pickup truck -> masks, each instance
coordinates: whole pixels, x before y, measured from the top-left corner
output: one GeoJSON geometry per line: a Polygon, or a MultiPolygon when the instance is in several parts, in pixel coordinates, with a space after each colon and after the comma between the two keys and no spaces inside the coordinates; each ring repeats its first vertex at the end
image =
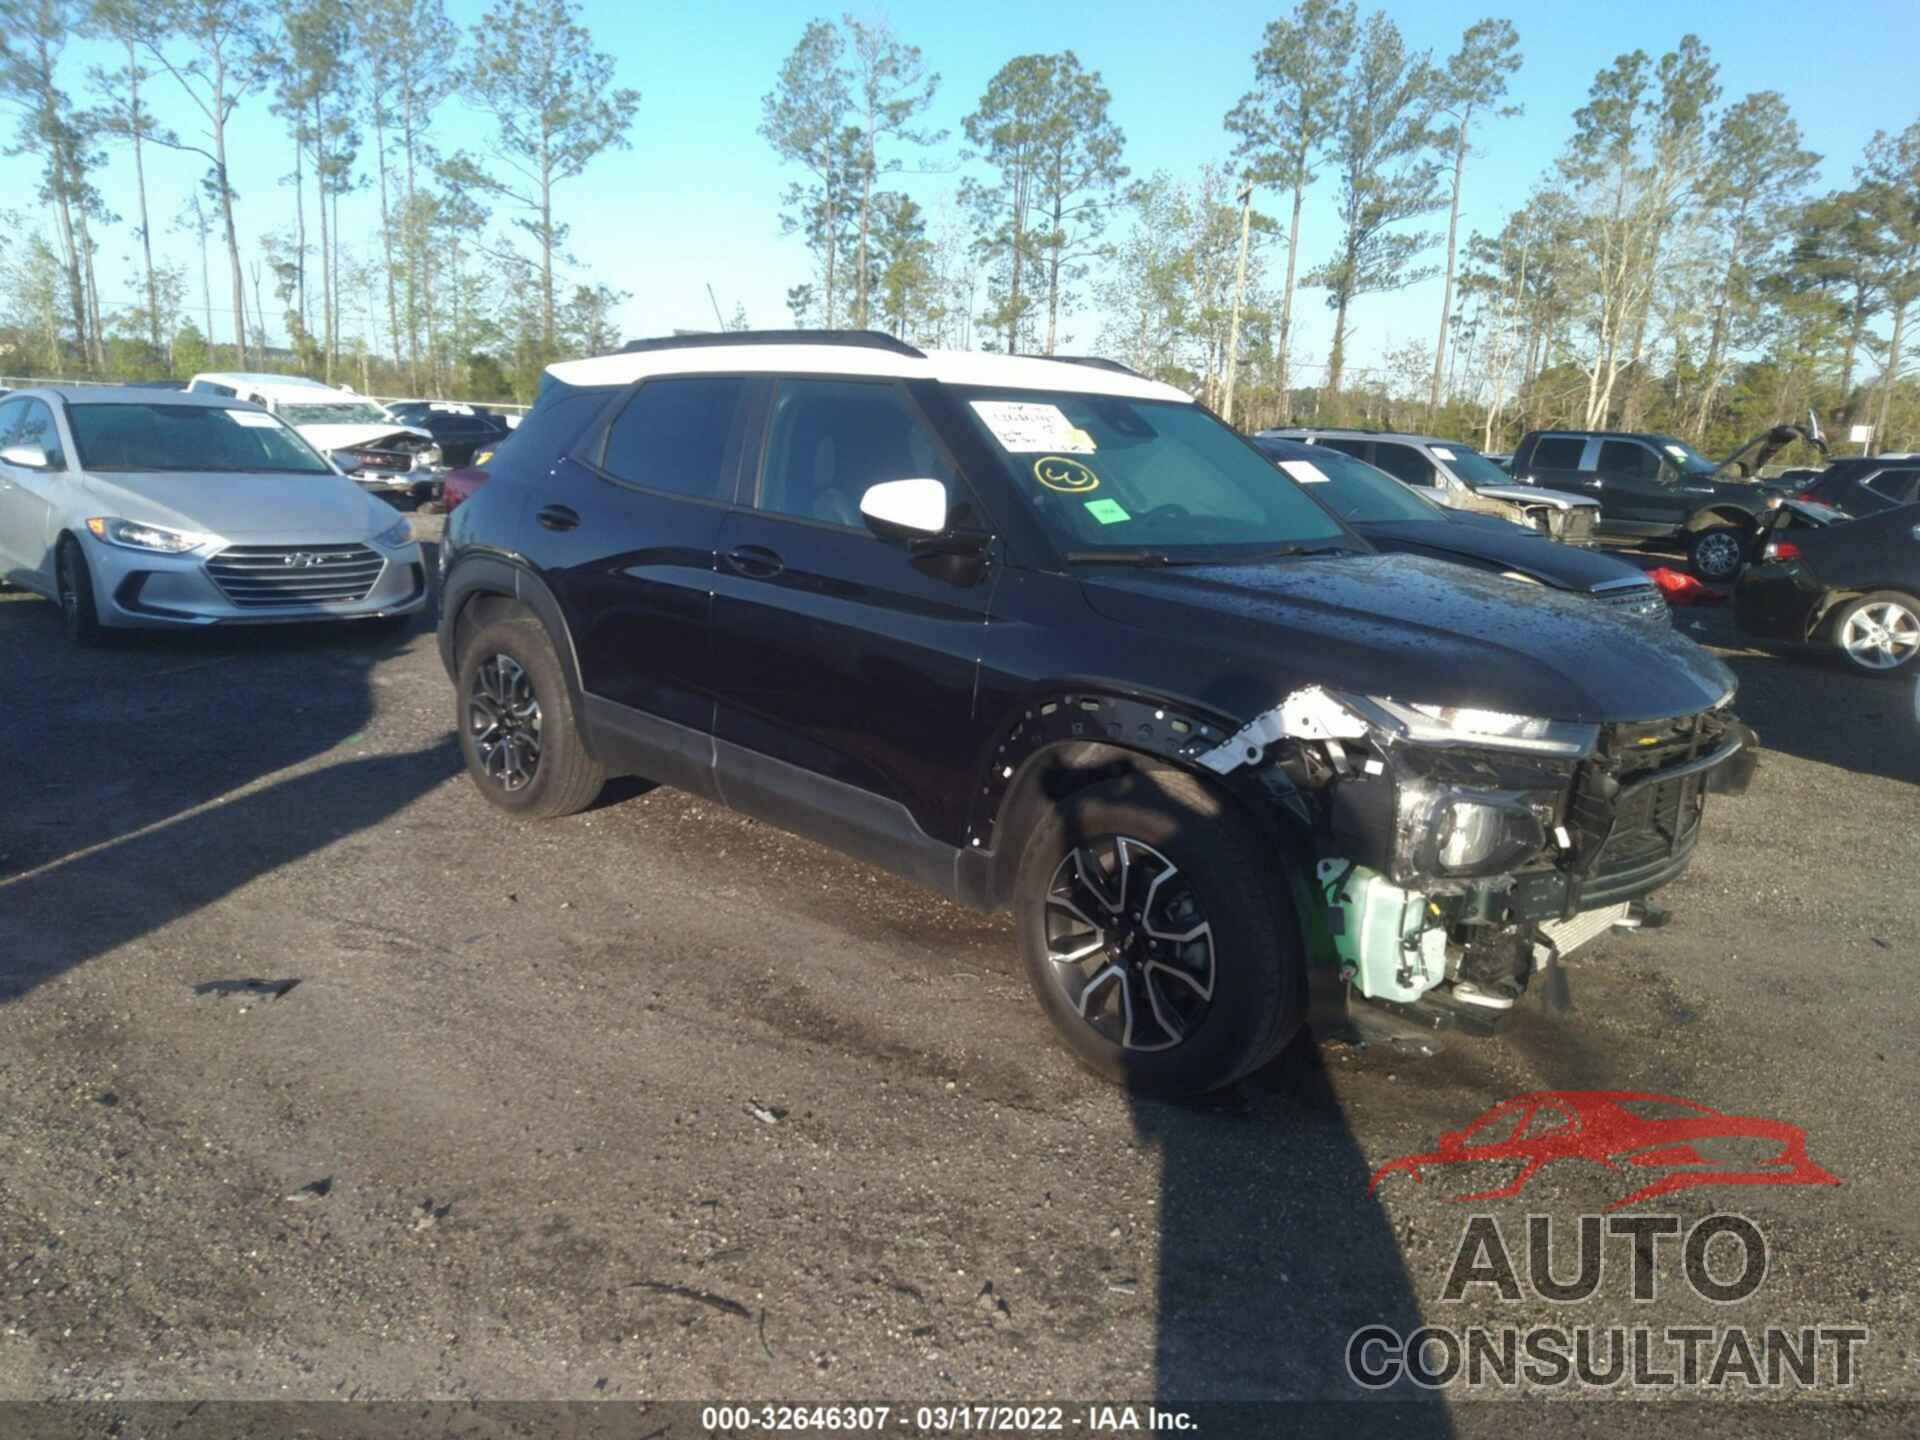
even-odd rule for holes
{"type": "Polygon", "coordinates": [[[1762,434],[1721,462],[1712,461],[1679,439],[1659,433],[1580,430],[1533,431],[1524,436],[1512,459],[1515,482],[1590,497],[1600,503],[1599,533],[1636,539],[1673,541],[1685,545],[1689,567],[1701,580],[1730,584],[1744,568],[1762,517],[1797,488],[1793,484],[1756,479],[1759,468],[1783,447],[1801,440],[1825,452],[1820,432],[1782,424],[1762,434]]]}

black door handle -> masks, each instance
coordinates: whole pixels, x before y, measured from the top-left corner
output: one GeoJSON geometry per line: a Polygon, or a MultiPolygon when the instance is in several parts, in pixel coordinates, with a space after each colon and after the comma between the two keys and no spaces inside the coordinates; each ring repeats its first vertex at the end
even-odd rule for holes
{"type": "Polygon", "coordinates": [[[580,524],[579,514],[567,505],[548,505],[537,512],[536,519],[543,527],[557,531],[571,530],[580,524]]]}
{"type": "Polygon", "coordinates": [[[785,564],[777,553],[765,547],[749,545],[735,548],[725,557],[730,567],[743,574],[758,578],[766,578],[781,574],[785,564]]]}

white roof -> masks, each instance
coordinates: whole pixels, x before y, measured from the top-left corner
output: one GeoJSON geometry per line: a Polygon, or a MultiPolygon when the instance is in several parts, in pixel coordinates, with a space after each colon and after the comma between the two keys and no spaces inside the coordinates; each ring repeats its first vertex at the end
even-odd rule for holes
{"type": "Polygon", "coordinates": [[[687,345],[557,363],[547,369],[565,384],[580,386],[624,385],[652,375],[700,373],[814,373],[908,379],[929,379],[950,384],[1074,392],[1190,403],[1193,398],[1184,391],[1131,373],[1063,361],[965,351],[928,351],[922,358],[875,346],[793,343],[702,345],[694,340],[687,345]]]}
{"type": "Polygon", "coordinates": [[[361,399],[355,392],[304,376],[264,373],[234,372],[203,372],[192,377],[191,383],[201,381],[266,393],[293,395],[309,399],[316,398],[315,392],[361,399]]]}

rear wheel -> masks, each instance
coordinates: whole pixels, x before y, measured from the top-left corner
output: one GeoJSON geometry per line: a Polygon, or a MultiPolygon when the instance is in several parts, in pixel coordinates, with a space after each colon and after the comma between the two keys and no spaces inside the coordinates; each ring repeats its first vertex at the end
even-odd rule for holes
{"type": "Polygon", "coordinates": [[[1731,583],[1744,568],[1749,540],[1745,532],[1734,526],[1717,526],[1694,533],[1688,542],[1688,564],[1695,576],[1710,583],[1731,583]]]}
{"type": "Polygon", "coordinates": [[[1304,1012],[1304,967],[1287,871],[1249,827],[1195,778],[1175,771],[1124,776],[1069,796],[1037,827],[1024,852],[1015,886],[1015,911],[1028,975],[1038,999],[1076,1057],[1092,1071],[1133,1090],[1178,1095],[1201,1094],[1227,1084],[1270,1060],[1298,1029],[1304,1012]]]}
{"type": "Polygon", "coordinates": [[[79,543],[70,537],[60,540],[56,555],[56,586],[64,626],[70,640],[77,645],[92,646],[102,643],[105,635],[99,621],[90,571],[79,543]]]}
{"type": "Polygon", "coordinates": [[[1837,612],[1832,632],[1841,656],[1856,670],[1873,675],[1888,675],[1906,671],[1920,652],[1920,599],[1897,591],[1877,591],[1850,602],[1837,612]]]}
{"type": "Polygon", "coordinates": [[[501,809],[530,818],[553,818],[576,813],[594,803],[607,777],[584,746],[559,661],[539,621],[528,618],[498,620],[478,630],[465,647],[458,674],[459,736],[469,775],[485,797],[501,809]]]}

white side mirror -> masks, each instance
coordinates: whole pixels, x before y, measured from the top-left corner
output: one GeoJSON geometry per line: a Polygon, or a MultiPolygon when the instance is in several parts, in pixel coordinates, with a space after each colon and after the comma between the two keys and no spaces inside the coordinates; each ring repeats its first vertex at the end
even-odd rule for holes
{"type": "Polygon", "coordinates": [[[46,452],[41,446],[30,444],[21,444],[7,447],[0,451],[0,460],[15,467],[31,469],[49,469],[49,458],[46,452]]]}
{"type": "Polygon", "coordinates": [[[912,478],[876,483],[865,490],[860,501],[860,511],[869,528],[878,535],[889,538],[938,537],[948,529],[948,496],[942,481],[930,478],[912,478]]]}

